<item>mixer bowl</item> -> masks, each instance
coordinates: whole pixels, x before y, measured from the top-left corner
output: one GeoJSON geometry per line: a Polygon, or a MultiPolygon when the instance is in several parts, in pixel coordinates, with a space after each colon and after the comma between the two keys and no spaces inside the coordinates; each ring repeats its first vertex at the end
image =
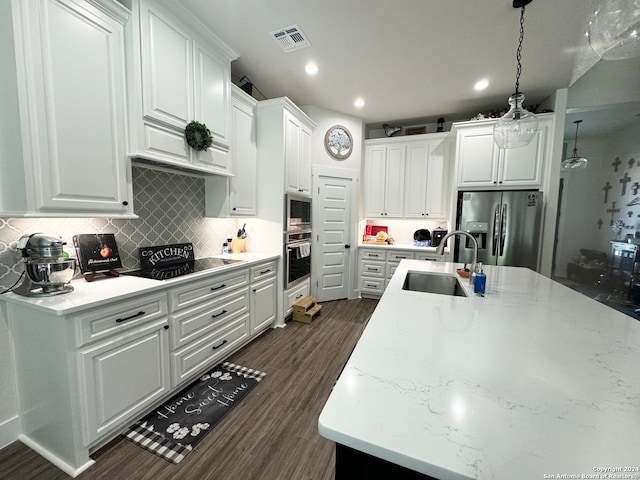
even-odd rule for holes
{"type": "Polygon", "coordinates": [[[76,260],[72,258],[62,258],[54,262],[29,262],[25,263],[25,270],[32,283],[41,287],[46,291],[61,289],[63,286],[71,281],[76,271],[76,260]]]}

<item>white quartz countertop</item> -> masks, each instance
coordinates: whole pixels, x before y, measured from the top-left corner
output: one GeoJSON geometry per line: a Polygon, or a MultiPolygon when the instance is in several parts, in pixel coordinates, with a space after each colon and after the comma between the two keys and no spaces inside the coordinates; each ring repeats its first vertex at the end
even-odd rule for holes
{"type": "Polygon", "coordinates": [[[235,269],[242,268],[279,257],[279,255],[259,253],[242,253],[238,254],[215,255],[212,257],[243,260],[243,262],[227,265],[210,270],[206,270],[166,280],[156,280],[127,275],[116,277],[97,276],[93,282],[88,282],[82,278],[73,279],[71,284],[74,288],[73,292],[47,297],[25,297],[12,293],[8,293],[0,296],[0,300],[30,306],[34,308],[59,315],[65,315],[112,302],[116,298],[123,299],[141,294],[154,292],[184,283],[198,280],[214,274],[223,273],[235,269]]]}
{"type": "Polygon", "coordinates": [[[408,269],[453,274],[460,264],[403,260],[397,269],[334,388],[320,416],[319,431],[327,439],[440,479],[459,479],[640,478],[640,382],[640,322],[603,305],[526,268],[486,266],[487,282],[485,297],[473,296],[467,279],[461,279],[470,297],[457,297],[401,290],[408,269]],[[602,473],[607,467],[633,470],[602,473]]]}

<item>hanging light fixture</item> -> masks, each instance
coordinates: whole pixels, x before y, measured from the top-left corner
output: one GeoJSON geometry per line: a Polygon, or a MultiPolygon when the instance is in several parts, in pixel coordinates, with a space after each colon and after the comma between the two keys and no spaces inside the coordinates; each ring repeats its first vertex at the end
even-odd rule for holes
{"type": "Polygon", "coordinates": [[[640,55],[640,0],[600,0],[596,9],[592,15],[588,27],[587,36],[592,49],[604,60],[616,60],[635,57],[640,55]]]}
{"type": "Polygon", "coordinates": [[[576,123],[576,128],[575,141],[572,155],[568,157],[562,162],[561,166],[561,170],[564,171],[582,170],[586,168],[588,163],[588,159],[581,157],[577,154],[577,145],[578,131],[579,125],[583,120],[577,120],[572,123],[576,123]]]}
{"type": "Polygon", "coordinates": [[[515,92],[509,97],[508,101],[510,108],[508,112],[498,120],[494,128],[493,134],[496,144],[502,148],[516,148],[524,146],[530,143],[535,136],[538,130],[538,120],[534,114],[526,110],[523,106],[524,96],[519,90],[519,81],[522,69],[521,62],[521,56],[522,44],[524,36],[524,21],[525,5],[529,4],[532,0],[513,0],[513,8],[521,8],[520,21],[520,29],[519,42],[516,54],[517,64],[515,88],[515,92]]]}

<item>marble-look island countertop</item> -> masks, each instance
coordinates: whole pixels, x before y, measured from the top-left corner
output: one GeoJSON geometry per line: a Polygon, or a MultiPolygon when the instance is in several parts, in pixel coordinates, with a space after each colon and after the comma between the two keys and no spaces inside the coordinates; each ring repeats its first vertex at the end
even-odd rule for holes
{"type": "Polygon", "coordinates": [[[492,479],[517,480],[552,478],[640,478],[640,471],[623,471],[640,467],[640,322],[525,268],[486,266],[487,284],[485,297],[474,296],[466,279],[461,279],[470,297],[457,297],[401,290],[408,269],[454,274],[459,264],[402,260],[319,416],[319,432],[329,440],[440,479],[492,479]]]}

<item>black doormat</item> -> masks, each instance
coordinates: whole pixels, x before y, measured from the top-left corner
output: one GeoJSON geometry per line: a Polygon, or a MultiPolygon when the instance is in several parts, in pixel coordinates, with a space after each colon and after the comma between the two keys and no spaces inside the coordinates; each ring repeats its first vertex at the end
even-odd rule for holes
{"type": "Polygon", "coordinates": [[[264,377],[266,373],[225,362],[218,365],[170,399],[157,407],[154,411],[130,427],[130,431],[126,433],[126,438],[143,448],[173,463],[179,463],[229,411],[233,409],[264,377]]]}

